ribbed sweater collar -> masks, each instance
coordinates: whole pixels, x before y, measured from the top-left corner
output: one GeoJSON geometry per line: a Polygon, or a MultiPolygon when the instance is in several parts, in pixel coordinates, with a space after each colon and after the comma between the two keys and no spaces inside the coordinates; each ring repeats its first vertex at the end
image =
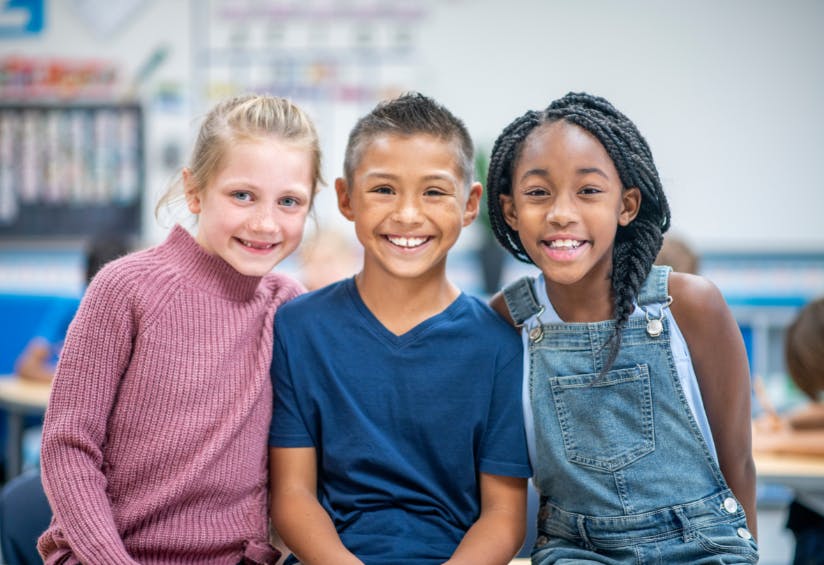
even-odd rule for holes
{"type": "Polygon", "coordinates": [[[242,275],[219,256],[207,253],[185,228],[176,224],[167,238],[158,248],[161,254],[169,258],[173,268],[186,278],[193,287],[209,294],[237,301],[245,301],[253,297],[262,277],[242,275]]]}

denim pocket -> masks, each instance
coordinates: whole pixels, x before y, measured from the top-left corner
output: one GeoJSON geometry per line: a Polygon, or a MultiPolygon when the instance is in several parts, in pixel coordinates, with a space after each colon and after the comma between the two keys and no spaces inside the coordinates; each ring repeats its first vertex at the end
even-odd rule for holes
{"type": "Polygon", "coordinates": [[[572,376],[550,377],[549,381],[563,438],[566,457],[572,463],[611,472],[622,469],[655,449],[654,426],[649,369],[647,365],[638,365],[632,368],[611,370],[604,375],[596,373],[572,376]]]}
{"type": "Polygon", "coordinates": [[[746,539],[739,536],[735,527],[729,524],[717,524],[700,528],[695,531],[695,539],[702,548],[709,554],[722,556],[735,556],[747,563],[757,563],[759,555],[756,543],[751,537],[746,539]]]}

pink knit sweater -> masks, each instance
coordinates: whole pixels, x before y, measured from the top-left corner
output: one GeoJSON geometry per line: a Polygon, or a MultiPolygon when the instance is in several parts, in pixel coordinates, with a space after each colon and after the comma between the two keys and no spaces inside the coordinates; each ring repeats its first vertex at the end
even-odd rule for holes
{"type": "Polygon", "coordinates": [[[107,265],[91,282],[65,340],[45,420],[42,447],[43,482],[55,517],[37,545],[46,563],[125,564],[237,564],[243,557],[254,563],[274,563],[275,553],[268,544],[267,481],[267,438],[273,397],[269,372],[273,340],[273,319],[276,308],[304,290],[291,278],[274,274],[261,278],[241,275],[221,259],[207,254],[183,228],[177,226],[162,245],[130,255],[107,265]]]}

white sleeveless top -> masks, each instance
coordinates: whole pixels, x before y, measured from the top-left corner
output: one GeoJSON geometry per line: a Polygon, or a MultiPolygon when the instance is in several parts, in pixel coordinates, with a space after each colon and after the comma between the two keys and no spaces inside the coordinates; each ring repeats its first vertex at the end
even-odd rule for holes
{"type": "MultiPolygon", "coordinates": [[[[681,331],[669,307],[662,310],[669,322],[672,355],[680,383],[693,416],[713,456],[717,463],[717,454],[688,347],[681,331]]],[[[536,460],[535,433],[534,422],[529,393],[529,345],[528,329],[536,323],[535,315],[525,321],[521,330],[524,349],[524,363],[522,397],[525,426],[530,457],[533,467],[536,460]]],[[[541,315],[542,323],[563,323],[551,304],[547,294],[544,276],[540,274],[535,280],[534,292],[538,302],[545,310],[541,315]]],[[[634,312],[629,317],[644,317],[644,311],[636,304],[634,312]]]]}

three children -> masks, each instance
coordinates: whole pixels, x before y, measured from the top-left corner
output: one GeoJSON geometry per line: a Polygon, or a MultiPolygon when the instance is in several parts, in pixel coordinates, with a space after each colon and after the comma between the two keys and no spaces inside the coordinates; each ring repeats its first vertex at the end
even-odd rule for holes
{"type": "Polygon", "coordinates": [[[528,112],[505,129],[495,144],[489,171],[488,203],[494,232],[507,251],[541,269],[539,277],[516,282],[493,300],[493,307],[522,330],[520,335],[486,305],[460,291],[445,274],[449,250],[478,213],[482,188],[472,180],[474,146],[463,123],[435,101],[414,92],[380,104],[354,126],[347,145],[343,176],[334,183],[340,212],[353,223],[363,250],[363,266],[356,276],[299,297],[301,286],[269,271],[297,247],[320,173],[315,131],[298,110],[270,99],[239,99],[218,106],[204,125],[191,167],[182,174],[189,209],[201,217],[196,240],[177,227],[164,244],[113,263],[95,279],[68,336],[47,417],[43,451],[44,478],[56,518],[39,545],[47,562],[272,563],[277,558],[266,537],[266,456],[261,439],[271,413],[271,389],[262,377],[270,363],[276,401],[269,431],[269,481],[272,522],[293,554],[287,562],[386,565],[438,563],[506,564],[519,550],[525,532],[526,478],[532,476],[542,496],[534,563],[593,562],[598,554],[620,562],[690,562],[712,556],[743,563],[756,563],[754,473],[750,449],[749,377],[742,339],[719,291],[705,279],[652,266],[669,222],[669,210],[648,145],[632,122],[601,97],[570,93],[541,112],[528,112]],[[282,113],[259,123],[272,104],[282,113]]]}

